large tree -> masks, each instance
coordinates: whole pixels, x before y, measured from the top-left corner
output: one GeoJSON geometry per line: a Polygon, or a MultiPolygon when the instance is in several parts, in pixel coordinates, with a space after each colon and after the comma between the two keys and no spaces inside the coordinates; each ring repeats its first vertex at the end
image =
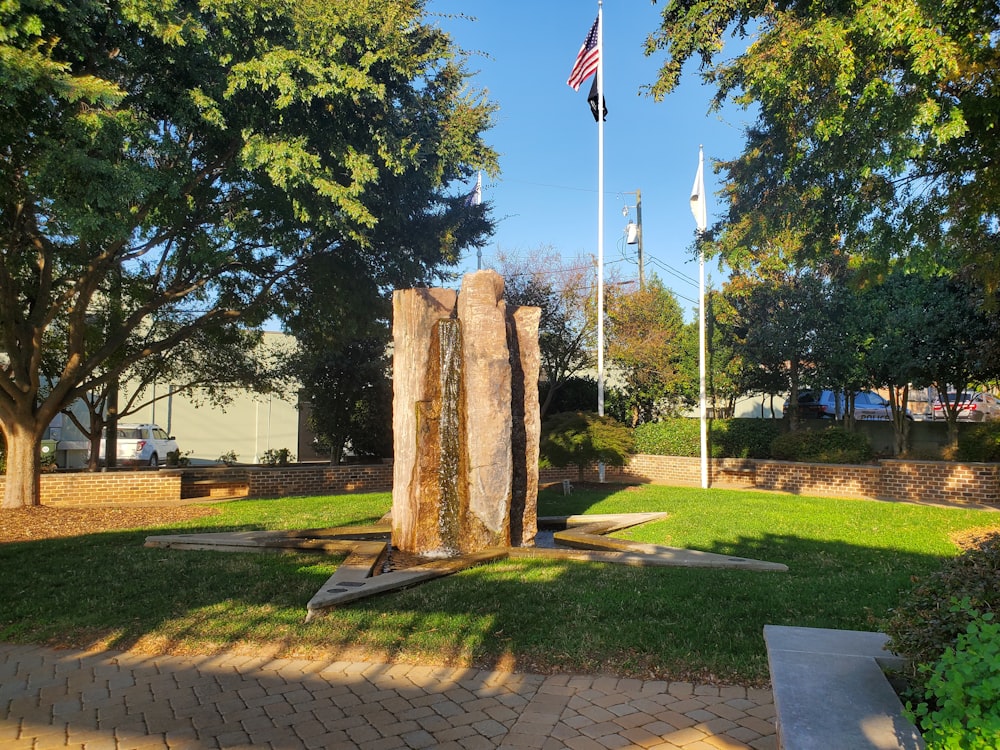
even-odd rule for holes
{"type": "Polygon", "coordinates": [[[949,401],[945,395],[949,392],[962,393],[972,383],[987,380],[994,372],[990,352],[994,344],[995,326],[991,317],[982,313],[982,291],[975,286],[942,276],[929,277],[897,271],[886,278],[883,283],[866,289],[860,296],[859,303],[871,327],[871,342],[865,360],[873,370],[877,384],[889,388],[894,400],[894,417],[897,423],[897,451],[905,450],[909,424],[905,417],[904,386],[934,386],[942,399],[952,449],[957,447],[959,399],[949,401]]]}
{"type": "Polygon", "coordinates": [[[551,248],[539,248],[522,256],[501,252],[495,262],[496,269],[505,279],[504,295],[508,304],[540,307],[539,341],[542,373],[546,386],[540,405],[540,413],[543,419],[562,388],[594,365],[596,342],[596,308],[592,291],[593,266],[590,260],[580,257],[565,261],[551,248]]]}
{"type": "Polygon", "coordinates": [[[666,59],[651,93],[661,97],[677,87],[684,63],[696,58],[706,81],[717,87],[717,104],[729,100],[755,108],[758,117],[741,156],[726,165],[730,211],[725,222],[734,233],[726,246],[735,255],[766,250],[765,240],[790,221],[801,240],[795,259],[801,266],[845,252],[871,262],[875,275],[901,257],[925,272],[962,268],[978,277],[989,294],[1000,284],[1000,266],[993,261],[1000,238],[1000,173],[997,169],[1000,144],[994,133],[1000,105],[997,89],[1000,65],[996,42],[1000,21],[996,0],[854,0],[848,3],[791,1],[777,4],[754,0],[707,4],[696,0],[670,0],[664,10],[662,27],[648,39],[648,53],[666,50],[666,59]],[[722,54],[729,33],[743,38],[735,55],[722,54]]]}
{"type": "Polygon", "coordinates": [[[725,294],[729,307],[725,323],[733,340],[734,348],[746,365],[746,387],[750,390],[768,393],[789,392],[787,416],[791,430],[798,429],[798,396],[801,390],[815,386],[824,363],[823,355],[845,356],[843,352],[831,351],[825,338],[829,336],[830,324],[829,290],[822,278],[811,272],[800,271],[792,273],[773,273],[763,277],[735,274],[727,283],[725,294]]]}
{"type": "Polygon", "coordinates": [[[683,365],[686,346],[692,343],[686,333],[681,307],[673,294],[655,274],[642,289],[627,291],[612,287],[607,300],[608,355],[614,366],[615,377],[621,379],[623,396],[626,402],[631,426],[655,419],[658,415],[674,413],[681,406],[690,404],[685,402],[685,369],[683,365]]]}
{"type": "Polygon", "coordinates": [[[421,0],[304,0],[295,5],[269,0],[184,0],[119,4],[82,0],[69,6],[49,0],[7,3],[0,11],[0,408],[0,424],[8,449],[4,508],[38,503],[39,437],[54,416],[73,399],[114,380],[139,360],[168,350],[202,327],[242,318],[252,325],[270,313],[279,289],[304,259],[350,250],[420,269],[457,257],[459,228],[483,211],[452,198],[454,180],[468,179],[478,167],[493,168],[496,155],[480,140],[494,108],[469,90],[462,58],[445,33],[424,21],[421,0]],[[417,227],[430,235],[420,247],[386,247],[373,241],[373,230],[397,213],[392,198],[405,175],[421,176],[405,183],[423,197],[417,227]],[[65,334],[51,381],[42,378],[47,339],[57,323],[65,334]],[[170,315],[179,324],[160,338],[136,336],[156,316],[170,315]],[[109,309],[103,336],[88,336],[97,307],[109,309]]]}

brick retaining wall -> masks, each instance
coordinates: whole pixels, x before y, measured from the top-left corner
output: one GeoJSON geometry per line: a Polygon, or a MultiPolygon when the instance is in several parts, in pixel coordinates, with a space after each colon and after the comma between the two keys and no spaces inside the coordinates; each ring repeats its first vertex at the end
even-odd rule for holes
{"type": "MultiPolygon", "coordinates": [[[[272,497],[364,491],[389,491],[392,484],[392,463],[363,465],[294,465],[287,467],[218,467],[108,472],[60,472],[41,476],[41,503],[48,505],[81,505],[101,503],[164,502],[213,497],[272,497]]],[[[709,486],[770,490],[829,497],[852,497],[932,502],[963,506],[1000,506],[1000,464],[889,460],[863,465],[831,465],[745,459],[714,459],[709,466],[709,486]]],[[[605,480],[699,487],[701,483],[699,458],[636,455],[625,468],[606,467],[605,480]]],[[[579,478],[577,468],[540,470],[539,481],[541,485],[579,478]]],[[[596,466],[585,471],[584,479],[589,482],[598,481],[596,466]]],[[[4,482],[0,475],[0,492],[4,482]]]]}
{"type": "MultiPolygon", "coordinates": [[[[40,486],[41,504],[54,506],[87,505],[106,503],[160,503],[180,500],[182,478],[180,470],[161,470],[157,471],[82,472],[68,472],[46,473],[41,476],[40,486]]],[[[0,493],[3,489],[5,477],[0,476],[0,493]]]]}
{"type": "Polygon", "coordinates": [[[183,498],[230,496],[271,497],[365,491],[386,491],[392,489],[392,463],[357,465],[292,465],[285,467],[257,467],[191,468],[184,471],[183,498]]]}
{"type": "MultiPolygon", "coordinates": [[[[865,498],[942,503],[954,505],[986,505],[1000,507],[1000,464],[894,460],[884,460],[875,464],[853,465],[816,464],[748,459],[714,459],[709,462],[709,486],[779,491],[823,497],[865,498]]],[[[635,455],[626,468],[606,467],[606,480],[700,487],[700,458],[644,455],[635,455]]],[[[542,484],[568,478],[571,482],[577,479],[577,469],[544,469],[539,473],[542,484]]],[[[598,481],[596,466],[585,471],[584,479],[589,482],[598,481]]]]}
{"type": "Polygon", "coordinates": [[[954,505],[977,505],[984,504],[1000,507],[1000,464],[990,463],[954,463],[930,461],[911,461],[885,460],[880,463],[881,473],[877,496],[886,499],[911,500],[946,503],[954,505]]]}
{"type": "MultiPolygon", "coordinates": [[[[700,459],[695,457],[660,456],[639,454],[632,457],[628,465],[624,467],[606,466],[605,479],[612,482],[631,482],[700,487],[701,482],[700,459]]],[[[740,459],[713,459],[709,465],[710,486],[754,488],[755,462],[740,459]]],[[[540,483],[545,484],[568,479],[572,482],[578,480],[578,470],[574,468],[559,469],[548,468],[540,470],[540,483]]],[[[591,466],[584,473],[584,480],[588,482],[599,481],[597,466],[591,466]]]]}
{"type": "Polygon", "coordinates": [[[765,461],[757,460],[754,488],[802,494],[835,497],[880,497],[880,477],[883,468],[878,465],[846,465],[812,464],[777,461],[765,461]]]}

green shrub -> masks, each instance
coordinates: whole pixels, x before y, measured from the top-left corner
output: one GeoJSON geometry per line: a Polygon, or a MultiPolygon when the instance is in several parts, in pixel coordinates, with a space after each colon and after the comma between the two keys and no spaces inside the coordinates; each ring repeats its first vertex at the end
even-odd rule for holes
{"type": "Polygon", "coordinates": [[[954,647],[960,634],[966,630],[971,617],[967,610],[957,609],[951,603],[955,601],[968,601],[969,608],[984,612],[1000,610],[1000,534],[992,534],[961,554],[946,561],[941,569],[918,581],[915,587],[896,609],[892,611],[883,629],[890,636],[889,647],[895,653],[909,659],[914,673],[920,664],[935,664],[948,647],[954,647]]]}
{"type": "Polygon", "coordinates": [[[182,453],[179,449],[174,449],[176,450],[166,452],[166,466],[177,467],[179,466],[184,467],[190,465],[190,454],[194,451],[187,451],[182,453]]]}
{"type": "Polygon", "coordinates": [[[733,418],[733,419],[712,420],[710,439],[712,456],[719,458],[771,458],[770,447],[773,440],[782,434],[782,426],[780,421],[754,418],[733,418]]]}
{"type": "Polygon", "coordinates": [[[234,466],[238,460],[238,454],[233,450],[229,450],[229,451],[222,453],[217,460],[218,463],[222,463],[226,466],[234,466]]]}
{"type": "Polygon", "coordinates": [[[567,412],[553,415],[543,424],[540,445],[541,466],[563,467],[574,465],[578,467],[581,479],[586,467],[600,461],[611,466],[623,466],[634,449],[634,441],[630,430],[608,416],[600,416],[592,412],[567,412]]]}
{"type": "MultiPolygon", "coordinates": [[[[598,400],[598,385],[595,379],[583,377],[574,377],[566,380],[554,393],[546,413],[552,414],[592,409],[598,400]]],[[[550,384],[542,381],[539,385],[539,402],[544,402],[550,389],[550,384]]],[[[606,397],[610,389],[606,389],[606,397]]]]}
{"type": "Polygon", "coordinates": [[[995,750],[1000,734],[1000,623],[994,622],[993,612],[982,614],[970,608],[968,598],[952,607],[969,620],[965,632],[959,635],[954,646],[949,646],[934,664],[922,665],[920,670],[927,679],[924,697],[928,699],[913,706],[908,701],[907,708],[920,727],[929,750],[995,750]]]}
{"type": "MultiPolygon", "coordinates": [[[[710,421],[710,454],[716,458],[770,458],[770,443],[782,432],[781,423],[777,421],[752,418],[735,418],[731,419],[715,419],[710,421]]],[[[636,451],[643,454],[694,457],[700,456],[700,420],[692,418],[667,418],[656,422],[644,423],[634,429],[636,451]]]]}
{"type": "Polygon", "coordinates": [[[995,462],[1000,461],[1000,421],[985,422],[960,431],[956,458],[960,461],[989,462],[995,462]]]}
{"type": "Polygon", "coordinates": [[[636,427],[633,431],[636,452],[648,455],[658,455],[696,457],[700,455],[700,424],[698,419],[682,418],[669,418],[654,422],[647,422],[636,427]]]}
{"type": "Polygon", "coordinates": [[[773,458],[780,460],[841,464],[862,463],[871,460],[874,454],[867,436],[861,433],[851,432],[839,427],[829,427],[821,430],[802,430],[781,434],[771,442],[770,451],[773,458]]]}
{"type": "Polygon", "coordinates": [[[288,465],[288,463],[295,461],[295,456],[286,448],[278,449],[267,449],[261,458],[261,464],[268,466],[276,466],[283,467],[288,465]]]}

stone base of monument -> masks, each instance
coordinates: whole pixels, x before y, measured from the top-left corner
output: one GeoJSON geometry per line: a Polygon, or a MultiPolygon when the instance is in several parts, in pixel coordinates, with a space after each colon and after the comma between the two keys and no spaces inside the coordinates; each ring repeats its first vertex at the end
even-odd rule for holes
{"type": "Polygon", "coordinates": [[[781,572],[788,571],[783,564],[611,538],[607,534],[664,517],[664,513],[609,514],[538,518],[538,528],[554,530],[554,547],[498,547],[452,557],[433,559],[410,557],[404,568],[386,564],[392,552],[389,541],[391,522],[387,516],[378,525],[362,527],[341,527],[295,531],[263,531],[180,534],[147,537],[145,546],[176,549],[276,552],[294,550],[348,555],[346,559],[307,603],[307,620],[326,609],[411,586],[482,564],[511,557],[561,558],[638,566],[677,566],[781,572]]]}

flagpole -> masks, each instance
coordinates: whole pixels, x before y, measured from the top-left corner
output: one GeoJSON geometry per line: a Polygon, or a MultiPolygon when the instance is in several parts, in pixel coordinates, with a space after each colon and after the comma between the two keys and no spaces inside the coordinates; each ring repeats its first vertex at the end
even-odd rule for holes
{"type": "MultiPolygon", "coordinates": [[[[567,82],[577,92],[581,84],[591,76],[595,76],[588,99],[594,117],[598,125],[598,154],[597,289],[597,359],[598,415],[603,417],[605,412],[604,323],[604,119],[603,75],[604,63],[603,45],[602,0],[598,0],[598,14],[579,51],[567,82]]],[[[598,466],[600,482],[605,480],[605,465],[600,461],[598,466]]]]}
{"type": "Polygon", "coordinates": [[[702,213],[698,223],[699,259],[699,376],[701,485],[703,489],[708,489],[708,440],[706,374],[706,320],[705,297],[705,262],[702,238],[704,230],[706,197],[704,193],[703,172],[703,148],[699,145],[699,161],[698,174],[702,177],[701,188],[702,213]]]}
{"type": "MultiPolygon", "coordinates": [[[[598,380],[598,415],[603,417],[605,413],[604,331],[604,285],[603,281],[604,257],[604,161],[603,70],[604,66],[602,0],[598,0],[598,68],[597,72],[598,100],[597,116],[598,126],[598,277],[597,300],[597,327],[598,349],[597,358],[598,380]]],[[[600,483],[605,481],[605,465],[601,461],[598,466],[600,483]]]]}

